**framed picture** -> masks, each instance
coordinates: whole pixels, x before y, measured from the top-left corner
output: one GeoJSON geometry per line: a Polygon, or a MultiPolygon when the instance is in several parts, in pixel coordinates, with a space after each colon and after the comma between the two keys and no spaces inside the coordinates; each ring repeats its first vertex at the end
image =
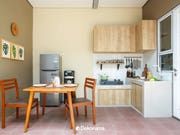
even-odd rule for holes
{"type": "Polygon", "coordinates": [[[12,43],[11,44],[11,54],[10,52],[11,56],[11,60],[12,59],[18,60],[19,59],[18,56],[18,46],[16,44],[12,43]]]}
{"type": "Polygon", "coordinates": [[[3,39],[1,39],[1,56],[2,58],[6,58],[10,59],[10,48],[11,50],[10,42],[7,41],[3,39]]]}
{"type": "Polygon", "coordinates": [[[18,55],[18,59],[20,60],[24,60],[24,47],[20,46],[18,46],[18,53],[17,51],[18,55]]]}

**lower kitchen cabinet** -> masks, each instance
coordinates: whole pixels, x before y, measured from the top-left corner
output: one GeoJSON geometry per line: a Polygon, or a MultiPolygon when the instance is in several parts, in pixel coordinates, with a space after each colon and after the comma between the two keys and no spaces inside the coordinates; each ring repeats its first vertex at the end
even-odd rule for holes
{"type": "Polygon", "coordinates": [[[103,106],[107,106],[107,105],[111,106],[116,105],[130,105],[131,103],[131,90],[129,89],[98,89],[98,105],[103,106]]]}
{"type": "Polygon", "coordinates": [[[142,113],[143,113],[143,99],[142,101],[143,97],[143,87],[140,85],[132,83],[132,88],[131,99],[131,103],[136,109],[142,113]]]}
{"type": "Polygon", "coordinates": [[[132,106],[136,106],[136,100],[135,102],[136,98],[135,100],[136,96],[135,98],[136,94],[135,96],[136,92],[135,93],[136,89],[136,85],[134,84],[132,84],[131,97],[131,102],[132,106]]]}
{"type": "Polygon", "coordinates": [[[145,81],[137,79],[130,79],[132,89],[131,98],[131,104],[134,109],[139,112],[145,117],[147,118],[162,117],[172,117],[172,82],[170,81],[145,81]]]}

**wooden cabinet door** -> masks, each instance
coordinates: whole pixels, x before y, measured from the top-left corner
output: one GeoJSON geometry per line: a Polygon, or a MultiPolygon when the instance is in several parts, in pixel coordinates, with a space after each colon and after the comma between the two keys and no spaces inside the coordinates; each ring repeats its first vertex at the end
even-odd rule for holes
{"type": "Polygon", "coordinates": [[[136,26],[136,50],[138,51],[142,51],[143,48],[142,43],[142,22],[139,22],[136,26]]]}
{"type": "Polygon", "coordinates": [[[142,23],[142,32],[143,38],[142,42],[143,46],[143,50],[155,50],[156,48],[156,21],[154,20],[143,20],[142,23]]]}
{"type": "Polygon", "coordinates": [[[136,92],[135,94],[136,90],[136,85],[134,84],[132,84],[131,98],[131,103],[135,108],[136,106],[135,100],[136,92]]]}
{"type": "Polygon", "coordinates": [[[93,32],[94,36],[93,34],[94,40],[93,38],[94,42],[94,48],[93,46],[94,52],[107,52],[107,50],[112,51],[113,51],[113,47],[110,46],[111,40],[112,40],[111,37],[112,37],[111,32],[112,30],[111,29],[113,28],[102,25],[97,25],[99,26],[95,26],[94,29],[94,34],[93,32]]]}
{"type": "Polygon", "coordinates": [[[131,98],[131,94],[130,90],[126,90],[110,89],[99,89],[98,92],[98,105],[130,105],[130,100],[131,102],[130,96],[131,98]]]}
{"type": "Polygon", "coordinates": [[[136,85],[136,98],[135,96],[136,108],[141,112],[143,112],[143,99],[142,101],[143,94],[143,90],[142,86],[138,85],[136,85]]]}
{"type": "Polygon", "coordinates": [[[136,27],[136,50],[139,52],[151,50],[155,50],[156,48],[156,21],[154,20],[143,20],[137,24],[136,27]]]}
{"type": "Polygon", "coordinates": [[[94,52],[134,52],[136,51],[135,46],[135,25],[98,25],[94,27],[94,48],[93,46],[94,52]]]}

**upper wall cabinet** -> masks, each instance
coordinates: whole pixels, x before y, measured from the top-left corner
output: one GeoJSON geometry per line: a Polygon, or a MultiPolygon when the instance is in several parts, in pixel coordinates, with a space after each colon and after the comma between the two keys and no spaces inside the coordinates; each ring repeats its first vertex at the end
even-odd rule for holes
{"type": "Polygon", "coordinates": [[[136,51],[139,52],[154,50],[156,49],[156,21],[154,20],[143,20],[137,24],[136,27],[136,51]]]}
{"type": "Polygon", "coordinates": [[[107,53],[128,52],[135,52],[136,50],[135,45],[136,41],[135,36],[135,25],[96,25],[94,28],[94,44],[93,51],[99,53],[107,53]]]}

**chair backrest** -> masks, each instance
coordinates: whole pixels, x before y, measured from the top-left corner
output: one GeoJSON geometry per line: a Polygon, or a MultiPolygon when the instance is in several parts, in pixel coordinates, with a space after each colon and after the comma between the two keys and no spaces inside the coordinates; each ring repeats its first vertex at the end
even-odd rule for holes
{"type": "Polygon", "coordinates": [[[10,90],[15,90],[16,95],[16,99],[18,99],[19,98],[18,85],[16,78],[11,78],[13,79],[0,80],[0,88],[2,95],[2,99],[6,100],[5,99],[5,91],[10,90]]]}
{"type": "Polygon", "coordinates": [[[96,79],[92,78],[87,78],[89,77],[85,78],[84,89],[84,95],[86,99],[87,97],[87,93],[86,92],[87,88],[91,89],[92,91],[92,100],[95,101],[95,93],[96,83],[96,79]]]}

